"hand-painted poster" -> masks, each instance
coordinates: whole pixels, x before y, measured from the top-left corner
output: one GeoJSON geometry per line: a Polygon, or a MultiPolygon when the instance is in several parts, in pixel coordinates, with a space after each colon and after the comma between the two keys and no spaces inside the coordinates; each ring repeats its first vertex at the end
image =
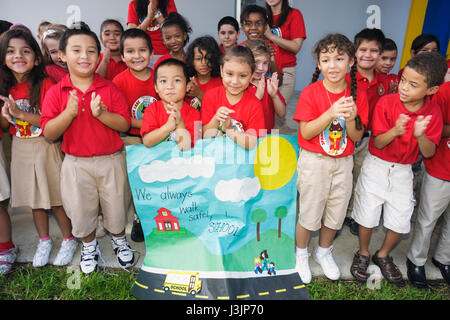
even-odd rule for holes
{"type": "Polygon", "coordinates": [[[151,148],[141,146],[127,146],[127,166],[134,204],[142,225],[145,238],[146,252],[142,267],[131,292],[138,299],[203,299],[226,300],[255,299],[309,299],[308,293],[295,269],[294,241],[296,217],[296,168],[298,149],[295,136],[279,135],[269,135],[259,139],[257,147],[249,151],[238,146],[229,138],[225,137],[198,141],[193,149],[181,153],[174,142],[163,142],[151,148]]]}

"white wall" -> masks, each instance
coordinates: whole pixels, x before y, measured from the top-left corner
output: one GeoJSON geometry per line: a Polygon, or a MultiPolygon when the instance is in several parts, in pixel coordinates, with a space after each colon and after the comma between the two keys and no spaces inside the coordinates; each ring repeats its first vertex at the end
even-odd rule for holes
{"type": "MultiPolygon", "coordinates": [[[[403,47],[404,37],[408,19],[411,0],[292,0],[292,5],[302,11],[306,26],[307,38],[298,57],[296,90],[300,90],[309,83],[315,67],[315,61],[312,55],[312,48],[319,39],[330,32],[341,32],[352,40],[354,35],[366,26],[366,21],[369,16],[366,11],[370,5],[378,5],[381,10],[381,26],[386,35],[396,41],[400,51],[403,47]]],[[[66,23],[75,13],[66,11],[74,4],[80,11],[81,19],[90,25],[91,29],[98,33],[102,21],[107,18],[117,19],[125,26],[129,0],[21,0],[0,0],[0,19],[25,24],[36,34],[37,27],[41,20],[47,20],[57,23],[66,23]]],[[[175,0],[178,11],[186,17],[193,29],[192,39],[209,33],[217,39],[217,22],[224,16],[228,15],[235,16],[236,8],[236,0],[175,0]]],[[[241,41],[245,40],[245,35],[241,34],[241,41]]],[[[393,71],[398,70],[398,62],[393,71]]]]}

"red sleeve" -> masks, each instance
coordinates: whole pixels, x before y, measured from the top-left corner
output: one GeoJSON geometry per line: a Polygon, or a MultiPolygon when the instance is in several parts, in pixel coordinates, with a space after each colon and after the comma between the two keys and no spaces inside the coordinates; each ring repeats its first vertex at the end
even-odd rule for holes
{"type": "Polygon", "coordinates": [[[167,10],[167,14],[171,13],[172,12],[177,12],[177,10],[174,0],[170,0],[168,4],[167,10]]]}
{"type": "Polygon", "coordinates": [[[45,125],[51,120],[56,117],[61,113],[63,109],[61,105],[61,91],[60,93],[61,87],[58,85],[56,85],[49,89],[49,90],[45,95],[43,103],[41,107],[41,111],[40,124],[42,131],[44,131],[45,125]]]}
{"type": "Polygon", "coordinates": [[[159,107],[160,109],[160,102],[156,102],[151,105],[145,109],[144,113],[143,120],[140,132],[141,137],[143,138],[145,134],[149,133],[150,132],[159,128],[160,126],[158,122],[158,115],[157,117],[158,112],[157,112],[159,107]]]}
{"type": "Polygon", "coordinates": [[[302,13],[297,9],[293,9],[291,14],[292,16],[291,25],[290,30],[291,28],[291,37],[292,39],[301,38],[305,38],[306,40],[306,30],[304,21],[302,13]]]}
{"type": "Polygon", "coordinates": [[[204,95],[202,102],[201,115],[201,120],[203,125],[205,125],[209,123],[214,116],[217,110],[217,102],[215,98],[217,97],[217,92],[219,91],[213,90],[208,90],[204,95]]]}
{"type": "Polygon", "coordinates": [[[442,138],[443,124],[442,114],[439,106],[436,103],[435,107],[432,112],[432,117],[425,131],[427,138],[431,141],[436,145],[439,145],[441,138],[442,138]]]}
{"type": "Polygon", "coordinates": [[[252,135],[261,136],[266,135],[262,133],[265,132],[265,123],[263,109],[261,101],[254,96],[249,93],[250,99],[245,103],[245,107],[247,111],[247,122],[245,128],[244,126],[245,133],[252,135]],[[257,132],[252,132],[254,130],[257,132]]]}
{"type": "Polygon", "coordinates": [[[314,106],[314,96],[312,93],[311,86],[310,88],[306,87],[301,93],[296,107],[296,111],[294,115],[293,120],[298,122],[303,121],[307,122],[316,119],[318,116],[315,111],[316,109],[314,106]]]}
{"type": "Polygon", "coordinates": [[[138,18],[136,12],[136,2],[133,0],[129,3],[128,9],[127,24],[132,23],[138,25],[139,25],[138,18]]]}
{"type": "Polygon", "coordinates": [[[386,132],[390,130],[395,124],[396,119],[389,119],[391,118],[386,109],[386,105],[385,101],[388,96],[384,96],[379,99],[376,105],[373,115],[372,123],[372,127],[373,137],[386,132]]]}
{"type": "Polygon", "coordinates": [[[112,84],[113,88],[112,89],[111,95],[112,95],[111,99],[112,103],[110,107],[110,112],[112,112],[120,115],[125,118],[129,125],[131,125],[131,116],[129,108],[125,97],[121,91],[116,85],[112,84]]]}

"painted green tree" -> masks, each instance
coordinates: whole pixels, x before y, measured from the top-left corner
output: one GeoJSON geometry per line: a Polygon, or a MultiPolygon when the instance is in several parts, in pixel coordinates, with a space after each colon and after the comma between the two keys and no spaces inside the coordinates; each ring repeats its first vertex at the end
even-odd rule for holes
{"type": "Polygon", "coordinates": [[[260,239],[260,223],[265,222],[267,218],[267,214],[266,210],[262,209],[257,209],[253,211],[251,217],[252,222],[256,223],[257,225],[257,240],[259,243],[260,239]]]}
{"type": "Polygon", "coordinates": [[[282,219],[286,217],[288,212],[287,207],[285,206],[279,206],[275,211],[275,216],[279,219],[278,222],[278,238],[281,238],[281,229],[282,219]]]}

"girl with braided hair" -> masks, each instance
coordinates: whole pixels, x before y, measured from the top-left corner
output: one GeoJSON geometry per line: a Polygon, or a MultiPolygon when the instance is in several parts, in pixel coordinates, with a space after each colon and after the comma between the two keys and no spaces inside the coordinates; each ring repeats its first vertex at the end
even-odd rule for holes
{"type": "Polygon", "coordinates": [[[337,230],[342,227],[352,190],[352,176],[354,143],[361,139],[368,120],[368,104],[365,92],[356,87],[355,50],[353,43],[342,34],[328,34],[315,45],[314,54],[317,59],[317,66],[310,84],[301,93],[294,118],[300,125],[298,140],[300,148],[298,164],[298,177],[297,186],[300,194],[299,217],[296,232],[296,268],[303,282],[308,284],[311,280],[311,273],[308,260],[308,247],[312,232],[320,229],[319,244],[314,253],[314,258],[321,266],[326,276],[333,281],[339,279],[340,271],[332,256],[333,242],[337,230]],[[349,68],[352,68],[350,82],[345,78],[349,68]],[[321,72],[324,76],[323,80],[318,81],[321,72]]]}

